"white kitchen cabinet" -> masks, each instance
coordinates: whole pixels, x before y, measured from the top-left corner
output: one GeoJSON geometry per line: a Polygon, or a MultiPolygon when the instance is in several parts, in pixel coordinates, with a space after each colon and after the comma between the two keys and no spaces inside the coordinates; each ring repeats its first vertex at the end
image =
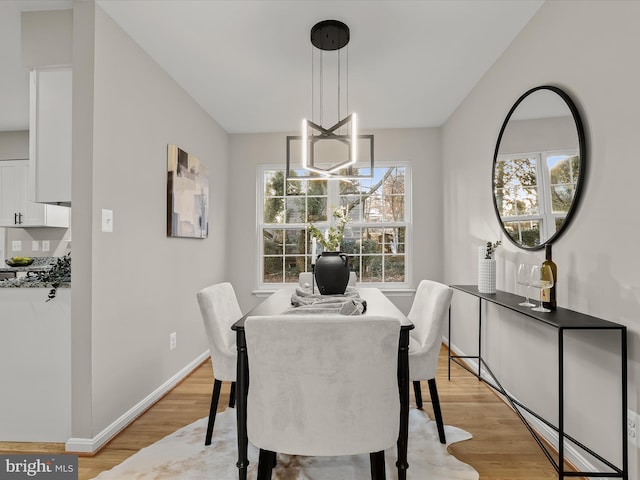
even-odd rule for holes
{"type": "Polygon", "coordinates": [[[71,205],[72,133],[72,73],[70,68],[57,68],[55,69],[36,69],[31,71],[30,80],[30,110],[29,153],[31,165],[30,199],[36,202],[60,205],[71,205]]]}
{"type": "Polygon", "coordinates": [[[68,228],[70,223],[70,208],[63,206],[42,204],[33,202],[28,199],[29,160],[18,160],[14,161],[0,161],[0,227],[59,227],[68,228]]]}

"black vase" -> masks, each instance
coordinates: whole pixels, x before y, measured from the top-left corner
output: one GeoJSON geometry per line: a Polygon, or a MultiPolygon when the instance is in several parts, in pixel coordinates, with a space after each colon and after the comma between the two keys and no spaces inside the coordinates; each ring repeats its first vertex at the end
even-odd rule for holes
{"type": "Polygon", "coordinates": [[[315,265],[314,272],[316,282],[320,294],[324,295],[343,294],[348,284],[350,274],[348,266],[348,256],[341,252],[323,252],[318,258],[315,265]]]}

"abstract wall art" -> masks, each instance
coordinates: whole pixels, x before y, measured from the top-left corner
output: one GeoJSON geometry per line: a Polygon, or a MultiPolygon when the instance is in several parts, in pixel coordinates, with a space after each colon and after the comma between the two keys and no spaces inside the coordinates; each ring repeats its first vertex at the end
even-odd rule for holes
{"type": "Polygon", "coordinates": [[[167,181],[167,236],[172,237],[201,238],[208,238],[208,213],[209,191],[207,171],[206,165],[197,158],[173,144],[169,144],[167,159],[168,172],[167,181]]]}

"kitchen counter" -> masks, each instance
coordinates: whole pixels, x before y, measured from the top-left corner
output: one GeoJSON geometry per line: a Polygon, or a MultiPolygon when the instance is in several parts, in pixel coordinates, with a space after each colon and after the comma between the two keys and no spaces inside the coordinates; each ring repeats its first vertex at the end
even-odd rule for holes
{"type": "MultiPolygon", "coordinates": [[[[10,267],[8,265],[0,266],[0,272],[12,272],[16,273],[16,277],[3,280],[0,281],[0,288],[52,288],[51,282],[43,282],[38,280],[38,272],[43,272],[48,270],[52,267],[52,263],[59,257],[34,257],[34,263],[28,266],[10,267]]],[[[70,287],[70,281],[60,283],[59,288],[66,288],[70,287]]]]}
{"type": "Polygon", "coordinates": [[[27,266],[11,267],[4,263],[0,266],[0,272],[31,272],[44,271],[50,269],[52,262],[54,262],[57,257],[32,257],[34,261],[32,264],[27,266]]]}
{"type": "MultiPolygon", "coordinates": [[[[31,276],[27,275],[29,276],[24,277],[20,277],[11,279],[7,279],[0,281],[0,288],[52,288],[51,282],[45,282],[39,281],[35,275],[31,276]]],[[[61,282],[57,288],[68,288],[72,285],[70,281],[68,282],[61,282]]]]}

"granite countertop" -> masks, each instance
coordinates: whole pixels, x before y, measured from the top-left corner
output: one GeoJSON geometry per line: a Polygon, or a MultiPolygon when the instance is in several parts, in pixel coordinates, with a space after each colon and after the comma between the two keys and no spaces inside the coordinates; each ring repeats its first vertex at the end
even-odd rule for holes
{"type": "Polygon", "coordinates": [[[51,267],[51,263],[58,257],[32,257],[34,261],[31,265],[26,266],[12,267],[8,266],[5,261],[0,267],[0,272],[20,272],[43,271],[47,270],[51,267]]]}
{"type": "MultiPolygon", "coordinates": [[[[0,288],[53,288],[50,282],[42,282],[37,280],[37,277],[25,277],[19,278],[7,279],[0,281],[0,288]]],[[[71,282],[61,282],[57,288],[71,288],[71,282]]]]}
{"type": "MultiPolygon", "coordinates": [[[[0,281],[0,288],[52,288],[51,282],[47,282],[39,281],[37,273],[44,271],[49,270],[57,257],[34,257],[34,262],[30,266],[10,267],[7,265],[0,267],[0,271],[11,272],[26,272],[26,275],[21,276],[0,281]]],[[[58,288],[69,288],[72,282],[61,282],[58,288]]]]}

